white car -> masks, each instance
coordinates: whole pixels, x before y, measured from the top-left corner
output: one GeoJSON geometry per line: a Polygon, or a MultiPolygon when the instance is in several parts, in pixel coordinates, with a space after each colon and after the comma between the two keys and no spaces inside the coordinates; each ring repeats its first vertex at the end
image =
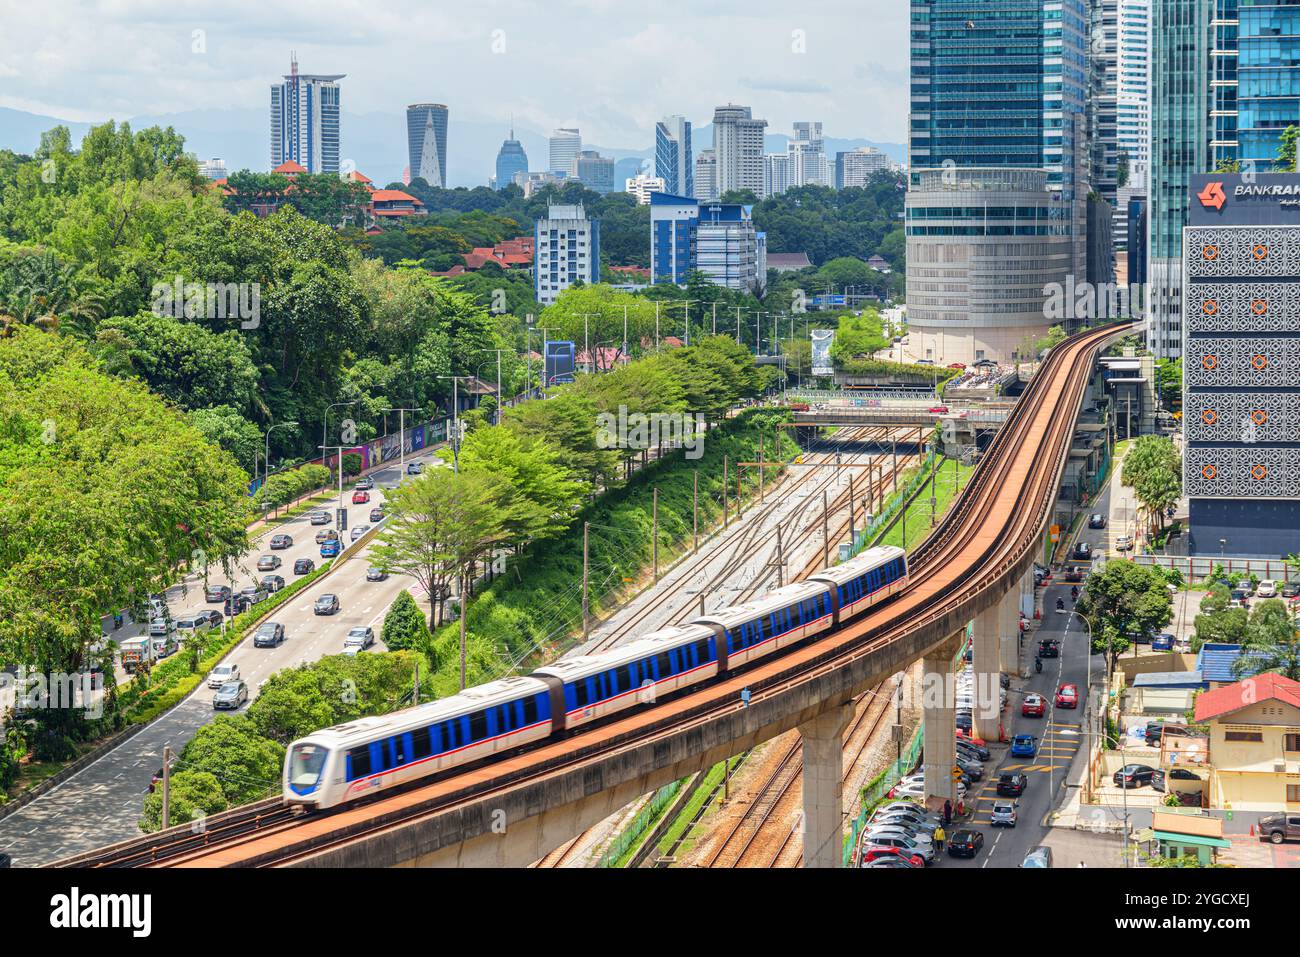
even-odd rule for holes
{"type": "Polygon", "coordinates": [[[1261,580],[1256,593],[1259,598],[1272,598],[1277,596],[1278,592],[1277,584],[1275,580],[1261,580]]]}
{"type": "Polygon", "coordinates": [[[238,664],[219,664],[215,666],[209,676],[207,684],[209,688],[218,688],[227,683],[240,680],[241,676],[238,664]]]}
{"type": "MultiPolygon", "coordinates": [[[[908,776],[900,781],[890,793],[894,798],[912,797],[919,797],[924,798],[925,794],[924,778],[923,774],[908,776]]],[[[957,795],[959,799],[964,799],[966,792],[966,785],[959,781],[957,785],[957,795]]]]}
{"type": "Polygon", "coordinates": [[[869,824],[866,829],[867,839],[872,842],[877,842],[880,837],[890,836],[907,838],[919,844],[929,844],[933,842],[931,836],[922,831],[900,824],[880,823],[878,824],[869,824]]]}

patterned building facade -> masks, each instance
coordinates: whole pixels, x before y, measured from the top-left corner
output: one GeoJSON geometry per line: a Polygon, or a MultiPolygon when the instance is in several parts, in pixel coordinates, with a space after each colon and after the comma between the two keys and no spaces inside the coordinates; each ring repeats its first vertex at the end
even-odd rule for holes
{"type": "Polygon", "coordinates": [[[1185,424],[1184,487],[1189,497],[1192,547],[1195,554],[1275,557],[1300,552],[1300,177],[1294,174],[1256,175],[1248,182],[1238,175],[1193,175],[1189,188],[1191,220],[1183,235],[1184,420],[1185,424]]]}

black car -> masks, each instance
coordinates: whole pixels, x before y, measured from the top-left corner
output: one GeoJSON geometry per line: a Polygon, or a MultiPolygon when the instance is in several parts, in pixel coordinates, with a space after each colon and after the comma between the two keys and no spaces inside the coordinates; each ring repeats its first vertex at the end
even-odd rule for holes
{"type": "Polygon", "coordinates": [[[369,521],[373,523],[377,523],[383,520],[384,516],[384,511],[382,506],[379,506],[372,508],[369,514],[369,521]]]}
{"type": "Polygon", "coordinates": [[[955,712],[955,727],[961,731],[971,732],[973,726],[972,715],[972,711],[963,709],[955,712]]]}
{"type": "Polygon", "coordinates": [[[1086,542],[1078,542],[1075,546],[1073,554],[1074,559],[1082,561],[1090,560],[1092,556],[1092,549],[1090,544],[1086,542]]]}
{"type": "Polygon", "coordinates": [[[1114,784],[1122,788],[1140,787],[1144,784],[1151,784],[1155,769],[1145,765],[1135,764],[1129,764],[1116,771],[1113,777],[1114,784]]]}
{"type": "Polygon", "coordinates": [[[1174,724],[1151,723],[1146,726],[1144,737],[1145,745],[1152,747],[1159,747],[1162,737],[1185,737],[1190,733],[1186,726],[1174,724]]]}
{"type": "Polygon", "coordinates": [[[1039,641],[1038,650],[1038,655],[1042,658],[1058,658],[1060,655],[1060,642],[1055,639],[1043,639],[1039,641]]]}
{"type": "Polygon", "coordinates": [[[291,536],[281,533],[273,536],[270,540],[269,547],[273,550],[281,550],[289,548],[293,546],[293,540],[291,536]]]}
{"type": "Polygon", "coordinates": [[[261,586],[269,592],[273,593],[281,589],[285,586],[285,581],[283,577],[279,575],[265,575],[260,582],[261,586]]]}
{"type": "Polygon", "coordinates": [[[331,615],[337,613],[340,609],[340,603],[337,595],[331,594],[324,594],[317,599],[314,605],[314,614],[319,615],[331,615]]]}
{"type": "Polygon", "coordinates": [[[1282,585],[1280,592],[1281,597],[1286,598],[1293,598],[1300,597],[1300,582],[1287,582],[1282,585]]]}
{"type": "Polygon", "coordinates": [[[1019,796],[1025,791],[1028,781],[1027,774],[1020,772],[1002,772],[999,777],[996,788],[996,796],[1007,796],[1014,797],[1019,796]]]}
{"type": "Polygon", "coordinates": [[[258,628],[254,636],[253,647],[276,647],[285,640],[285,631],[283,625],[275,622],[263,622],[258,628]]]}
{"type": "Polygon", "coordinates": [[[988,761],[991,755],[989,751],[986,747],[968,739],[958,736],[956,739],[956,746],[973,754],[981,761],[988,761]]]}
{"type": "Polygon", "coordinates": [[[1100,514],[1092,514],[1089,519],[1088,526],[1091,529],[1101,529],[1105,527],[1106,523],[1106,519],[1104,515],[1100,514]]]}
{"type": "Polygon", "coordinates": [[[299,558],[294,562],[293,569],[293,574],[298,575],[308,574],[313,571],[315,567],[313,560],[308,558],[299,558]]]}
{"type": "Polygon", "coordinates": [[[963,828],[950,835],[947,847],[950,856],[974,858],[983,845],[984,839],[982,832],[974,829],[963,828]]]}
{"type": "Polygon", "coordinates": [[[1189,770],[1180,767],[1176,767],[1167,772],[1161,769],[1157,769],[1151,778],[1151,785],[1155,791],[1165,792],[1166,787],[1166,779],[1174,781],[1202,781],[1201,777],[1189,770]]]}
{"type": "Polygon", "coordinates": [[[225,585],[210,585],[205,590],[205,600],[210,603],[216,603],[223,602],[231,597],[231,590],[229,586],[225,585]]]}
{"type": "Polygon", "coordinates": [[[205,609],[195,613],[195,618],[206,618],[209,623],[209,628],[219,628],[223,620],[223,614],[213,609],[205,609]]]}

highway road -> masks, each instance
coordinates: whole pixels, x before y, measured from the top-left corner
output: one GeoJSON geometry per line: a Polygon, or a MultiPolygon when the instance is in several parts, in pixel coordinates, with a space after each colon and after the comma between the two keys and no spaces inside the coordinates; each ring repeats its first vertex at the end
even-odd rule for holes
{"type": "MultiPolygon", "coordinates": [[[[0,820],[0,850],[10,854],[16,866],[32,866],[136,836],[142,801],[155,771],[161,767],[164,746],[178,752],[199,727],[213,719],[212,690],[204,685],[139,733],[39,798],[0,820]]],[[[250,634],[223,662],[238,664],[253,696],[272,673],[342,651],[348,628],[370,625],[378,637],[385,611],[403,588],[410,590],[421,603],[424,598],[412,578],[393,574],[384,582],[366,582],[368,563],[364,553],[349,560],[280,607],[270,619],[285,625],[286,640],[277,648],[253,648],[250,634]],[[312,607],[317,596],[331,592],[339,596],[341,611],[331,616],[315,616],[312,607]]],[[[285,567],[275,571],[291,583],[293,559],[306,556],[322,562],[308,512],[260,533],[236,570],[234,585],[242,588],[268,573],[255,572],[256,559],[263,554],[281,555],[285,567]],[[291,534],[294,547],[271,553],[268,544],[271,534],[291,534]]],[[[405,478],[397,465],[370,473],[376,484],[368,504],[351,505],[351,492],[345,492],[349,529],[369,522],[370,509],[384,501],[384,487],[405,478]]],[[[174,618],[207,607],[223,610],[221,604],[206,604],[201,580],[196,578],[168,589],[168,604],[174,618]]],[[[426,469],[445,466],[428,452],[406,460],[423,462],[426,469]]],[[[231,583],[214,567],[208,581],[214,584],[231,583]]],[[[371,650],[384,650],[379,640],[371,650]]]]}

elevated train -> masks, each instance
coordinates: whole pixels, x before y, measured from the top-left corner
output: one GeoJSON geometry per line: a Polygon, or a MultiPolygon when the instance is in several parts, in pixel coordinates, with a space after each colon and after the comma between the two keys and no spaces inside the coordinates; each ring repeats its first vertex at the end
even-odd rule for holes
{"type": "Polygon", "coordinates": [[[286,803],[317,809],[332,808],[577,729],[728,674],[845,623],[908,585],[906,554],[896,547],[876,547],[807,579],[767,593],[759,599],[698,617],[687,624],[665,628],[605,652],[560,660],[526,675],[493,681],[434,702],[317,731],[291,744],[283,770],[283,796],[286,803]]]}

